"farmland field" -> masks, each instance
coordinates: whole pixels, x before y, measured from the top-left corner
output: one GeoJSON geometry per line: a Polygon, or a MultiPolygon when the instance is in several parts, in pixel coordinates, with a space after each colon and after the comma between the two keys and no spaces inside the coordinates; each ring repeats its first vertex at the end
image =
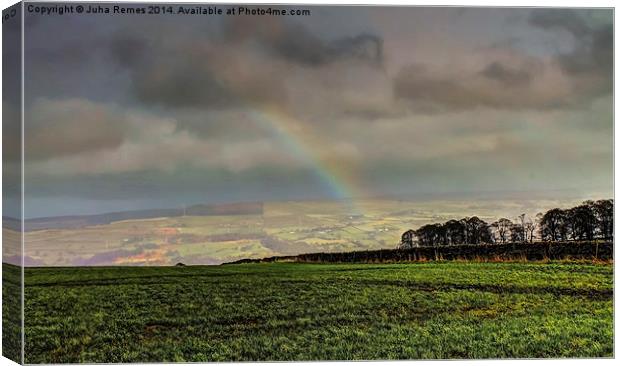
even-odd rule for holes
{"type": "Polygon", "coordinates": [[[116,267],[26,268],[26,350],[26,363],[271,360],[435,359],[476,358],[613,357],[613,266],[607,264],[428,262],[412,264],[310,264],[288,263],[174,267],[116,267]]]}
{"type": "MultiPolygon", "coordinates": [[[[554,207],[566,207],[582,200],[484,200],[475,203],[463,201],[407,201],[374,199],[355,202],[359,213],[353,216],[340,201],[307,201],[265,202],[263,214],[166,217],[125,220],[74,228],[55,228],[31,230],[25,233],[25,263],[31,266],[64,266],[171,265],[181,262],[188,264],[217,264],[243,259],[317,252],[343,252],[360,250],[392,249],[397,246],[404,231],[430,223],[474,215],[490,222],[502,217],[513,218],[526,212],[530,217],[554,207]]],[[[16,253],[7,253],[8,257],[18,258],[16,253]]]]}

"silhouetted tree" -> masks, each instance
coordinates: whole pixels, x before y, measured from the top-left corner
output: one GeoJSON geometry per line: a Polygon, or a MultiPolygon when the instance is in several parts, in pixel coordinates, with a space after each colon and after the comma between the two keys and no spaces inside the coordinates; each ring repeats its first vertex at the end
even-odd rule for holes
{"type": "Polygon", "coordinates": [[[597,219],[594,213],[593,207],[594,201],[585,201],[582,205],[574,207],[568,210],[567,211],[567,221],[570,235],[573,240],[593,240],[597,226],[597,219]]]}
{"type": "Polygon", "coordinates": [[[596,201],[593,205],[593,209],[597,219],[598,225],[597,230],[600,237],[605,239],[609,239],[613,238],[613,222],[614,214],[613,210],[614,206],[613,199],[605,199],[596,201]]]}
{"type": "Polygon", "coordinates": [[[465,243],[466,239],[465,240],[466,236],[465,232],[466,228],[463,222],[458,220],[450,220],[444,224],[445,236],[449,245],[456,245],[465,243]]]}
{"type": "Polygon", "coordinates": [[[401,239],[399,246],[400,249],[410,249],[414,247],[418,246],[417,238],[416,233],[414,230],[409,230],[402,234],[401,239]]]}
{"type": "Polygon", "coordinates": [[[513,224],[510,220],[505,218],[502,218],[497,221],[491,224],[491,228],[492,227],[496,235],[496,241],[501,243],[505,243],[509,238],[510,234],[510,230],[513,224]]]}
{"type": "Polygon", "coordinates": [[[512,227],[510,229],[510,238],[511,242],[515,243],[520,242],[525,242],[526,240],[524,226],[519,223],[513,223],[512,227]]]}
{"type": "Polygon", "coordinates": [[[491,243],[491,233],[489,225],[484,221],[475,216],[470,218],[466,218],[461,221],[465,222],[467,238],[467,243],[470,244],[491,243]]]}
{"type": "Polygon", "coordinates": [[[543,215],[539,216],[539,223],[541,236],[543,240],[555,241],[564,240],[568,238],[575,240],[593,240],[598,237],[609,239],[613,237],[613,200],[602,200],[596,201],[588,200],[578,206],[565,210],[557,208],[549,210],[543,215]]]}
{"type": "Polygon", "coordinates": [[[446,232],[445,228],[443,224],[438,223],[433,225],[434,226],[435,234],[435,245],[446,245],[448,244],[446,236],[446,232]]]}
{"type": "Polygon", "coordinates": [[[400,248],[407,248],[415,246],[429,246],[490,243],[495,242],[504,243],[508,241],[517,242],[533,242],[538,231],[540,239],[547,241],[564,241],[570,238],[574,240],[593,240],[598,237],[608,239],[613,238],[613,199],[593,201],[585,201],[581,205],[565,210],[554,208],[544,213],[537,213],[535,221],[523,214],[519,215],[515,223],[503,217],[490,225],[476,216],[464,218],[460,220],[449,220],[444,224],[438,223],[425,225],[416,230],[410,230],[404,233],[401,239],[400,248]]]}
{"type": "Polygon", "coordinates": [[[555,208],[546,212],[542,217],[539,223],[541,228],[541,236],[543,240],[549,241],[553,241],[566,240],[567,232],[567,215],[565,211],[559,208],[555,208]]]}
{"type": "Polygon", "coordinates": [[[414,232],[418,238],[419,242],[422,246],[436,246],[445,243],[444,237],[445,238],[444,232],[443,225],[439,224],[429,224],[421,227],[414,232]]]}

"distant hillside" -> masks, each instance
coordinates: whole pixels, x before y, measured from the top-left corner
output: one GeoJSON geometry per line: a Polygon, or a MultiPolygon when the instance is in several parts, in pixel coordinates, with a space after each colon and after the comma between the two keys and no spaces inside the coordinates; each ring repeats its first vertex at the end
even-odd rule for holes
{"type": "Polygon", "coordinates": [[[2,223],[3,229],[8,229],[16,231],[20,231],[21,229],[21,225],[20,220],[17,219],[12,217],[7,216],[3,216],[2,219],[2,223]]]}
{"type": "MultiPolygon", "coordinates": [[[[132,211],[116,212],[93,215],[84,215],[49,217],[37,218],[26,220],[25,227],[26,231],[53,229],[74,229],[88,226],[109,224],[117,221],[147,219],[163,217],[198,216],[250,215],[263,215],[263,202],[252,202],[250,203],[216,204],[210,205],[196,205],[188,207],[185,210],[181,208],[137,210],[132,211]]],[[[18,220],[11,219],[4,217],[5,225],[9,224],[10,228],[19,230],[18,220]]]]}
{"type": "Polygon", "coordinates": [[[192,216],[218,216],[233,215],[231,216],[240,215],[263,215],[264,206],[262,202],[255,202],[253,203],[238,203],[214,205],[196,205],[188,207],[185,214],[192,216]]]}

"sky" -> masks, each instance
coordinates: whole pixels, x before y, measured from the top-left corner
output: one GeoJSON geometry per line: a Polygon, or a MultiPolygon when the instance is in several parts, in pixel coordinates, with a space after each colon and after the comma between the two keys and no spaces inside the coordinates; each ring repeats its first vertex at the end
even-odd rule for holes
{"type": "MultiPolygon", "coordinates": [[[[83,214],[208,203],[311,199],[355,199],[379,197],[416,197],[519,192],[530,196],[599,194],[610,198],[613,191],[613,13],[610,9],[362,7],[310,6],[311,16],[287,17],[254,16],[34,15],[25,15],[25,217],[83,214]]],[[[3,99],[4,114],[18,113],[14,99],[3,99]]]]}

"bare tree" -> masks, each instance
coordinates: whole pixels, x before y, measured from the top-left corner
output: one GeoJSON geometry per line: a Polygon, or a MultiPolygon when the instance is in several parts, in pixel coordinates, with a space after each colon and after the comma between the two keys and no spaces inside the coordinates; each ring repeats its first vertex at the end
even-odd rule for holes
{"type": "Polygon", "coordinates": [[[519,222],[521,226],[522,240],[520,240],[524,242],[527,241],[525,222],[526,214],[524,213],[518,216],[518,222],[519,222]]]}
{"type": "Polygon", "coordinates": [[[527,220],[524,225],[525,241],[529,241],[531,243],[533,242],[534,236],[537,226],[532,220],[527,220]]]}

